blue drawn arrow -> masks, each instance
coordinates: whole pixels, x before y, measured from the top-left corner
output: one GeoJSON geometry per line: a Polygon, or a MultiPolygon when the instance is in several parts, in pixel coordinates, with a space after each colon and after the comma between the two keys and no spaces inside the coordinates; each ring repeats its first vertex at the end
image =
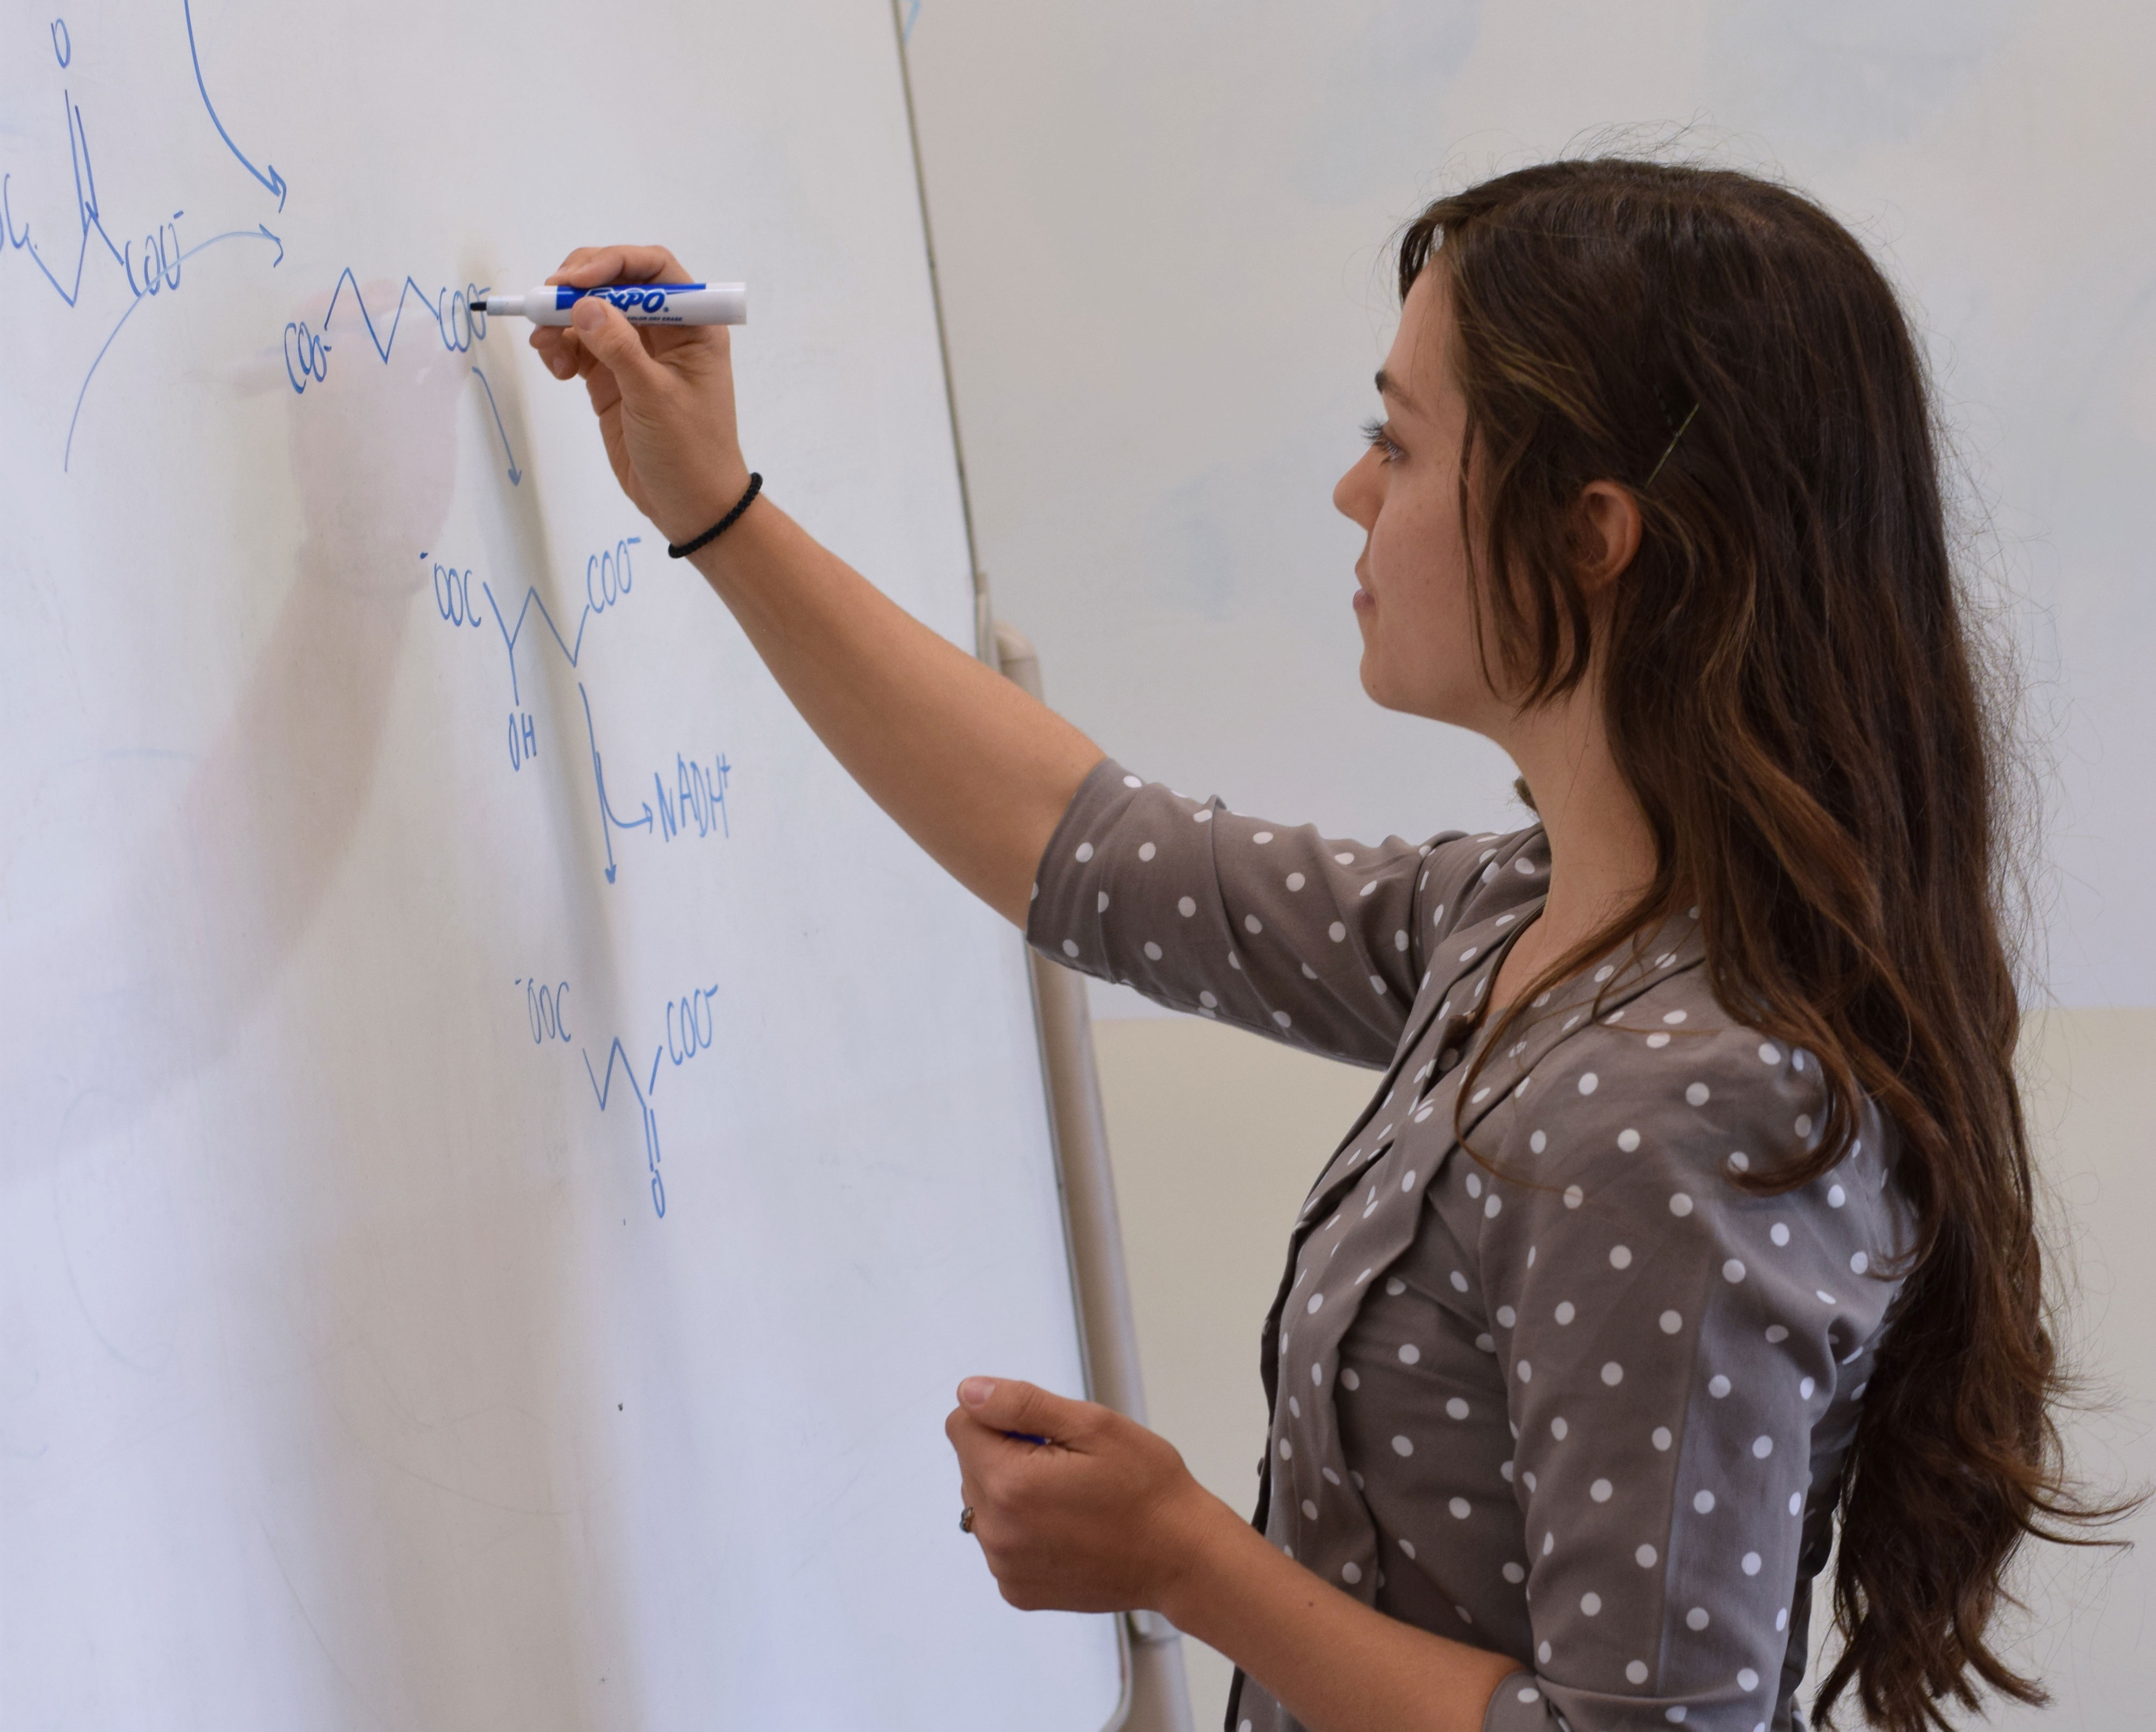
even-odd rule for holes
{"type": "Polygon", "coordinates": [[[210,118],[228,148],[243,167],[278,198],[278,208],[281,212],[288,190],[286,182],[272,164],[265,171],[257,168],[234,141],[218,115],[207,89],[192,23],[191,0],[182,0],[191,54],[198,87],[210,118]]]}
{"type": "Polygon", "coordinates": [[[269,229],[265,223],[257,225],[256,228],[228,231],[209,238],[188,249],[180,255],[182,259],[192,257],[207,247],[224,241],[235,238],[250,239],[261,238],[270,242],[277,247],[277,257],[272,260],[272,269],[281,264],[284,251],[281,238],[269,229]]]}
{"type": "Polygon", "coordinates": [[[513,485],[521,484],[521,472],[517,467],[491,387],[481,369],[475,364],[471,370],[485,389],[504,448],[508,464],[507,474],[513,485]]]}
{"type": "MultiPolygon", "coordinates": [[[[89,387],[102,361],[133,312],[151,297],[138,295],[123,312],[95,356],[80,389],[64,447],[63,470],[67,473],[71,461],[72,442],[89,387]]],[[[282,261],[282,240],[262,224],[257,229],[229,231],[198,242],[181,254],[182,262],[211,247],[230,239],[268,239],[278,246],[278,256],[273,265],[282,261]]]]}
{"type": "Polygon", "coordinates": [[[581,680],[578,687],[583,706],[598,801],[602,817],[602,833],[608,859],[604,874],[608,884],[615,882],[618,869],[612,853],[610,828],[651,829],[654,817],[649,803],[643,802],[641,819],[623,821],[613,812],[604,788],[603,763],[597,745],[588,694],[581,680]]]}

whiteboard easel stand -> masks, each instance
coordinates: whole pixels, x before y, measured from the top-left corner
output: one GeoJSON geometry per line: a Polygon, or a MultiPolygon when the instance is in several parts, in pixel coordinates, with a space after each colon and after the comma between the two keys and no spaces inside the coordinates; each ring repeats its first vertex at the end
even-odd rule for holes
{"type": "MultiPolygon", "coordinates": [[[[1080,1317],[1089,1396],[1142,1424],[1147,1420],[1143,1390],[1083,977],[1031,951],[1029,956],[1050,1097],[1051,1127],[1080,1317]]],[[[1192,1732],[1189,1697],[1178,1632],[1156,1612],[1132,1611],[1122,1617],[1125,1688],[1117,1714],[1102,1732],[1192,1732]]],[[[1032,643],[1013,626],[994,623],[992,643],[1001,672],[1036,699],[1043,695],[1037,655],[1032,643]]]]}
{"type": "MultiPolygon", "coordinates": [[[[1050,1100],[1051,1130],[1078,1308],[1088,1396],[1143,1424],[1145,1406],[1083,980],[1035,954],[1028,954],[1050,1100]]],[[[970,497],[906,49],[906,27],[900,0],[891,0],[891,14],[939,347],[960,500],[974,584],[976,653],[1038,699],[1042,693],[1037,653],[1022,632],[993,618],[973,529],[970,497]]],[[[1179,1633],[1157,1613],[1137,1610],[1117,1618],[1123,1685],[1120,1701],[1101,1732],[1194,1732],[1179,1633]]]]}

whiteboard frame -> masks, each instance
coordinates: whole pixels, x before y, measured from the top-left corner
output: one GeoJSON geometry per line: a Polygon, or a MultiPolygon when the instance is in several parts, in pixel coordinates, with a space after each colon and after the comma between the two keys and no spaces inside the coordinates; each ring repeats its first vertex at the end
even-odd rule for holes
{"type": "MultiPolygon", "coordinates": [[[[1086,1396],[1143,1424],[1146,1417],[1141,1371],[1083,981],[1028,948],[1029,974],[1086,1396]]],[[[906,0],[891,0],[890,8],[975,608],[976,655],[1038,699],[1043,696],[1037,654],[1021,631],[994,617],[985,572],[979,560],[907,52],[906,0]]],[[[1101,1732],[1193,1732],[1180,1633],[1156,1612],[1134,1610],[1115,1619],[1121,1679],[1118,1703],[1101,1732]]]]}

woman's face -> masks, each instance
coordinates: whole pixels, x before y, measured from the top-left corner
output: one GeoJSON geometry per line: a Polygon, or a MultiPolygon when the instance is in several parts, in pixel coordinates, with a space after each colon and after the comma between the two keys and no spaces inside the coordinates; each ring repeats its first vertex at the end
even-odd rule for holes
{"type": "Polygon", "coordinates": [[[1378,384],[1384,418],[1373,425],[1369,448],[1336,484],[1333,504],[1366,532],[1353,603],[1363,641],[1360,680],[1369,697],[1383,706],[1495,735],[1509,715],[1486,684],[1471,624],[1467,544],[1460,510],[1460,462],[1467,411],[1449,365],[1453,334],[1444,271],[1433,264],[1413,284],[1378,384]]]}

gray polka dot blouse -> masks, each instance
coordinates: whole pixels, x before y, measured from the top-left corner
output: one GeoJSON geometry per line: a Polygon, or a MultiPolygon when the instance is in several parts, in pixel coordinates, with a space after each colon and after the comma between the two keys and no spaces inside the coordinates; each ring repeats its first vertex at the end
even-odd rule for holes
{"type": "MultiPolygon", "coordinates": [[[[1540,909],[1549,859],[1542,830],[1363,846],[1245,818],[1148,784],[1106,761],[1081,787],[1040,865],[1028,938],[1056,959],[1185,1009],[1383,1072],[1370,1104],[1326,1166],[1295,1225],[1280,1294],[1263,1328],[1260,1366],[1272,1412],[1255,1524],[1291,1557],[1385,1615],[1520,1661],[1490,1704],[1486,1732],[1620,1732],[1675,1723],[1739,1732],[1799,1729],[1810,1585],[1830,1553],[1834,1489],[1896,1282],[1881,1272],[1909,1236],[1884,1124],[1867,1104],[1855,1149],[1833,1172],[1793,1193],[1755,1197],[1730,1176],[1775,1166],[1815,1140],[1825,1100],[1817,1062],[1736,1023],[1711,994],[1696,926],[1684,917],[1548,996],[1500,1052],[1484,1052],[1481,1008],[1506,946],[1540,909]]],[[[1254,1679],[1237,1675],[1229,1732],[1278,1732],[1300,1724],[1254,1679]]]]}

